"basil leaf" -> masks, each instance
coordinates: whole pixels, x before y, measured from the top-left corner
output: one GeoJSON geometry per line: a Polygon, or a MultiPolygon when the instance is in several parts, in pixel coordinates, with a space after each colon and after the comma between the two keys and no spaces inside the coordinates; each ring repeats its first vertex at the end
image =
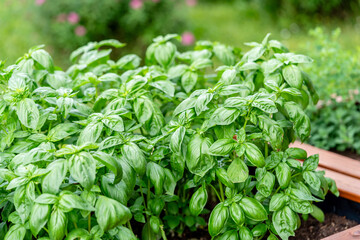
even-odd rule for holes
{"type": "Polygon", "coordinates": [[[249,175],[249,170],[247,166],[244,161],[239,158],[235,158],[231,163],[228,168],[227,170],[227,174],[230,179],[233,183],[240,183],[246,181],[249,175]]]}
{"type": "Polygon", "coordinates": [[[186,128],[182,126],[180,126],[173,134],[171,137],[170,144],[170,148],[173,153],[179,153],[181,150],[181,146],[186,132],[186,128]]]}
{"type": "Polygon", "coordinates": [[[294,230],[296,230],[297,226],[297,215],[287,206],[286,206],[280,210],[275,212],[272,218],[273,225],[278,235],[283,239],[287,239],[291,236],[295,236],[294,230]]]}
{"type": "Polygon", "coordinates": [[[95,143],[100,136],[103,128],[103,124],[102,122],[98,122],[96,123],[91,123],[84,128],[81,132],[77,142],[78,145],[83,145],[87,143],[95,143]]]}
{"type": "Polygon", "coordinates": [[[21,123],[26,127],[34,129],[37,129],[38,123],[40,118],[40,114],[38,109],[35,103],[32,99],[26,98],[17,103],[16,110],[17,115],[21,123]]]}
{"type": "Polygon", "coordinates": [[[268,172],[267,171],[263,178],[259,181],[258,182],[256,185],[257,190],[264,196],[267,197],[269,197],[272,192],[273,188],[275,184],[275,177],[272,173],[268,172]]]}
{"type": "Polygon", "coordinates": [[[277,211],[281,209],[286,205],[289,200],[288,196],[283,193],[277,193],[272,196],[270,201],[269,208],[270,211],[277,211]]]}
{"type": "Polygon", "coordinates": [[[61,140],[65,138],[78,132],[78,129],[77,124],[71,123],[62,123],[64,124],[59,124],[53,128],[49,131],[48,136],[49,141],[54,142],[60,141],[61,140]]]}
{"type": "Polygon", "coordinates": [[[224,203],[220,203],[215,206],[215,207],[211,212],[208,224],[208,228],[209,234],[213,237],[219,234],[224,227],[228,218],[229,214],[229,212],[228,208],[224,206],[224,203]]]}
{"type": "Polygon", "coordinates": [[[65,213],[58,208],[56,208],[52,211],[50,219],[48,223],[48,228],[50,239],[58,240],[62,240],[65,236],[66,232],[67,217],[66,217],[65,213]]]}
{"type": "Polygon", "coordinates": [[[165,179],[165,173],[163,168],[159,165],[153,162],[149,162],[147,165],[146,172],[147,177],[149,178],[151,182],[154,186],[156,195],[161,195],[163,191],[163,187],[165,179]]]}
{"type": "Polygon", "coordinates": [[[299,89],[301,88],[303,80],[302,81],[302,76],[301,71],[297,66],[293,65],[288,65],[283,68],[282,73],[286,82],[292,87],[299,89]]]}
{"type": "Polygon", "coordinates": [[[255,144],[247,142],[247,143],[244,144],[245,148],[245,155],[248,160],[254,165],[258,167],[264,167],[265,165],[265,161],[263,156],[261,152],[257,146],[255,144]]]}
{"type": "Polygon", "coordinates": [[[32,211],[30,217],[30,229],[33,235],[36,236],[45,225],[47,222],[50,215],[50,206],[48,205],[43,204],[35,203],[33,207],[32,206],[32,211]]]}
{"type": "Polygon", "coordinates": [[[128,142],[122,146],[122,153],[124,157],[127,161],[134,169],[140,176],[144,175],[146,170],[146,162],[145,157],[142,151],[136,144],[132,142],[128,142]]]}
{"type": "Polygon", "coordinates": [[[291,170],[289,166],[285,163],[281,162],[275,169],[276,175],[277,180],[281,188],[283,189],[287,188],[290,183],[291,179],[291,170]]]}
{"type": "Polygon", "coordinates": [[[187,151],[186,164],[190,172],[196,175],[200,176],[204,176],[215,164],[213,157],[209,155],[209,150],[211,143],[210,139],[208,138],[203,138],[201,135],[197,134],[191,138],[189,143],[188,144],[187,151]]]}
{"type": "Polygon", "coordinates": [[[48,165],[47,169],[50,170],[48,174],[44,176],[42,183],[42,187],[43,193],[46,193],[57,194],[59,190],[61,184],[64,180],[68,171],[68,162],[64,159],[60,159],[55,161],[48,165]]]}
{"type": "Polygon", "coordinates": [[[104,165],[108,168],[115,174],[115,178],[114,182],[115,184],[119,182],[121,179],[123,174],[121,165],[116,158],[110,155],[100,151],[99,151],[92,154],[93,158],[104,165]]]}
{"type": "Polygon", "coordinates": [[[97,221],[99,225],[103,231],[107,231],[119,225],[124,224],[131,219],[132,215],[129,209],[117,201],[106,197],[104,196],[100,196],[96,203],[95,209],[96,208],[95,212],[97,219],[97,221]]]}
{"type": "Polygon", "coordinates": [[[246,217],[252,220],[257,221],[262,221],[267,220],[268,216],[267,217],[267,213],[264,207],[260,202],[253,198],[248,197],[244,197],[239,201],[240,206],[244,212],[246,217]]]}
{"type": "Polygon", "coordinates": [[[230,206],[230,215],[234,222],[238,225],[242,225],[245,221],[245,214],[238,203],[232,203],[230,206]]]}
{"type": "Polygon", "coordinates": [[[26,228],[22,225],[18,224],[14,224],[16,225],[11,226],[8,232],[6,233],[5,238],[4,240],[23,240],[25,237],[26,232],[26,228]]]}
{"type": "Polygon", "coordinates": [[[96,175],[96,165],[95,161],[91,155],[89,153],[85,152],[80,152],[80,153],[72,156],[69,160],[69,167],[70,175],[86,189],[90,190],[92,187],[94,183],[96,175]]]}
{"type": "Polygon", "coordinates": [[[236,141],[232,139],[222,139],[218,140],[212,144],[209,150],[210,154],[216,156],[222,156],[226,155],[232,151],[236,145],[236,141]]]}
{"type": "Polygon", "coordinates": [[[189,205],[190,213],[195,216],[199,215],[201,213],[205,206],[207,202],[208,198],[208,195],[205,186],[202,186],[193,194],[190,200],[189,205]]]}

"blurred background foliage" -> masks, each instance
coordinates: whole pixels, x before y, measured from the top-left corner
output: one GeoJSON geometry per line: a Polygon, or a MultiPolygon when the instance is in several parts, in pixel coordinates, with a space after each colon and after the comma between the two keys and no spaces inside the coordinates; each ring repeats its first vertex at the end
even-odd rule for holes
{"type": "Polygon", "coordinates": [[[239,43],[261,40],[269,31],[273,38],[281,40],[291,51],[311,56],[315,61],[306,69],[315,84],[321,99],[309,112],[312,122],[312,137],[310,141],[314,145],[328,149],[347,150],[355,150],[360,154],[360,94],[360,0],[198,0],[56,0],[0,0],[0,59],[12,63],[32,46],[45,43],[47,49],[54,57],[58,66],[67,67],[70,63],[66,56],[73,50],[89,41],[114,38],[126,43],[127,47],[115,53],[115,57],[120,54],[131,52],[144,57],[145,46],[150,43],[152,38],[160,34],[175,33],[182,35],[182,44],[178,48],[185,48],[200,39],[220,42],[246,50],[246,46],[239,43]]]}

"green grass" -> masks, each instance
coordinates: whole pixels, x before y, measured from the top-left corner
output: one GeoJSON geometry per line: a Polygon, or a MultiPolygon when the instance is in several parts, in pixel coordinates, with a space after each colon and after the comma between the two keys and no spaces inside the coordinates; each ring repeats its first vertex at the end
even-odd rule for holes
{"type": "MultiPolygon", "coordinates": [[[[289,26],[286,28],[282,28],[268,17],[256,10],[256,6],[249,7],[249,6],[221,3],[202,3],[192,8],[188,11],[189,19],[192,23],[194,33],[197,39],[205,39],[222,42],[245,49],[244,42],[257,41],[261,41],[267,33],[271,33],[273,39],[277,39],[284,43],[289,48],[294,51],[303,52],[307,42],[311,40],[308,34],[308,29],[302,29],[287,19],[285,25],[289,26]]],[[[332,22],[321,24],[328,32],[338,27],[342,28],[342,34],[339,40],[347,49],[356,49],[360,44],[360,22],[356,25],[332,22]]],[[[314,28],[320,23],[314,23],[310,28],[314,28]]]]}
{"type": "MultiPolygon", "coordinates": [[[[241,3],[236,4],[222,3],[213,4],[200,2],[197,6],[189,8],[188,12],[184,12],[197,39],[206,39],[214,41],[218,41],[245,49],[244,42],[255,41],[261,41],[268,32],[273,33],[271,38],[280,40],[293,51],[302,52],[305,47],[307,42],[311,40],[307,33],[308,30],[299,30],[287,18],[284,25],[290,25],[286,28],[282,28],[268,17],[261,13],[257,10],[258,6],[254,5],[249,7],[249,3],[241,3]]],[[[33,13],[32,9],[39,6],[34,6],[34,0],[0,0],[0,60],[7,60],[7,64],[13,63],[16,59],[24,54],[31,46],[42,44],[46,44],[46,50],[53,54],[52,47],[48,44],[46,36],[41,36],[40,31],[32,22],[33,13]]],[[[356,25],[332,22],[323,25],[329,31],[338,27],[342,28],[342,33],[340,40],[346,49],[352,50],[358,47],[360,42],[360,19],[356,25]]],[[[57,65],[64,66],[68,65],[67,56],[61,54],[54,55],[57,65]]],[[[315,23],[313,27],[319,24],[315,23]]]]}

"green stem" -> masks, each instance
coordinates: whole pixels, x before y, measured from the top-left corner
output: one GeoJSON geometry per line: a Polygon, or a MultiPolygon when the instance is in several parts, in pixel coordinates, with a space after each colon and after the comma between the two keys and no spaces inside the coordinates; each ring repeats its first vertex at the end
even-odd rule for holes
{"type": "Polygon", "coordinates": [[[223,188],[222,184],[220,180],[218,180],[219,184],[219,188],[221,189],[219,189],[222,200],[222,201],[226,201],[225,200],[223,189],[223,188]]]}
{"type": "Polygon", "coordinates": [[[281,187],[279,186],[276,190],[274,194],[275,194],[279,191],[281,187]]]}
{"type": "Polygon", "coordinates": [[[128,228],[132,231],[132,229],[130,221],[128,221],[127,224],[128,228]]]}
{"type": "Polygon", "coordinates": [[[163,228],[163,225],[160,226],[162,238],[165,240],[167,240],[167,238],[165,232],[163,228]]]}
{"type": "Polygon", "coordinates": [[[75,229],[79,228],[78,227],[76,223],[77,222],[73,222],[75,229]]]}
{"type": "Polygon", "coordinates": [[[268,157],[268,142],[265,142],[265,158],[268,157]]]}
{"type": "Polygon", "coordinates": [[[222,200],[216,189],[213,185],[209,184],[209,185],[214,191],[217,196],[217,198],[220,200],[218,201],[222,201],[222,200]]]}
{"type": "Polygon", "coordinates": [[[88,230],[90,233],[91,229],[91,211],[88,216],[88,230]]]}
{"type": "Polygon", "coordinates": [[[140,189],[141,195],[144,201],[143,200],[143,204],[144,206],[146,212],[147,210],[147,206],[145,205],[149,204],[145,202],[145,198],[143,192],[143,190],[141,184],[140,185],[140,189]]]}

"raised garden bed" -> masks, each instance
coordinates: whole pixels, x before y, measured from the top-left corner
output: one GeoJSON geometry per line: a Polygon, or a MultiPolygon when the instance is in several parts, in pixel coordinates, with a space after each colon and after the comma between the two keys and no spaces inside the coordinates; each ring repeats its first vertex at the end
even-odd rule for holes
{"type": "Polygon", "coordinates": [[[307,151],[308,155],[319,154],[319,170],[326,170],[326,176],[331,178],[335,180],[341,196],[356,202],[360,202],[360,161],[355,160],[351,158],[335,153],[328,151],[306,144],[301,144],[300,142],[296,142],[291,146],[302,148],[307,151]]]}
{"type": "Polygon", "coordinates": [[[360,222],[360,197],[360,162],[347,154],[341,155],[340,154],[328,151],[306,144],[296,142],[291,146],[305,149],[309,155],[319,153],[319,170],[325,170],[325,175],[335,180],[340,193],[341,198],[337,199],[330,197],[331,200],[321,204],[323,209],[337,213],[338,215],[333,213],[327,214],[324,223],[319,223],[312,219],[304,223],[303,227],[298,230],[295,239],[320,239],[324,237],[328,240],[345,239],[353,239],[360,238],[360,225],[357,224],[360,222]],[[341,216],[346,216],[347,218],[341,216]]]}

